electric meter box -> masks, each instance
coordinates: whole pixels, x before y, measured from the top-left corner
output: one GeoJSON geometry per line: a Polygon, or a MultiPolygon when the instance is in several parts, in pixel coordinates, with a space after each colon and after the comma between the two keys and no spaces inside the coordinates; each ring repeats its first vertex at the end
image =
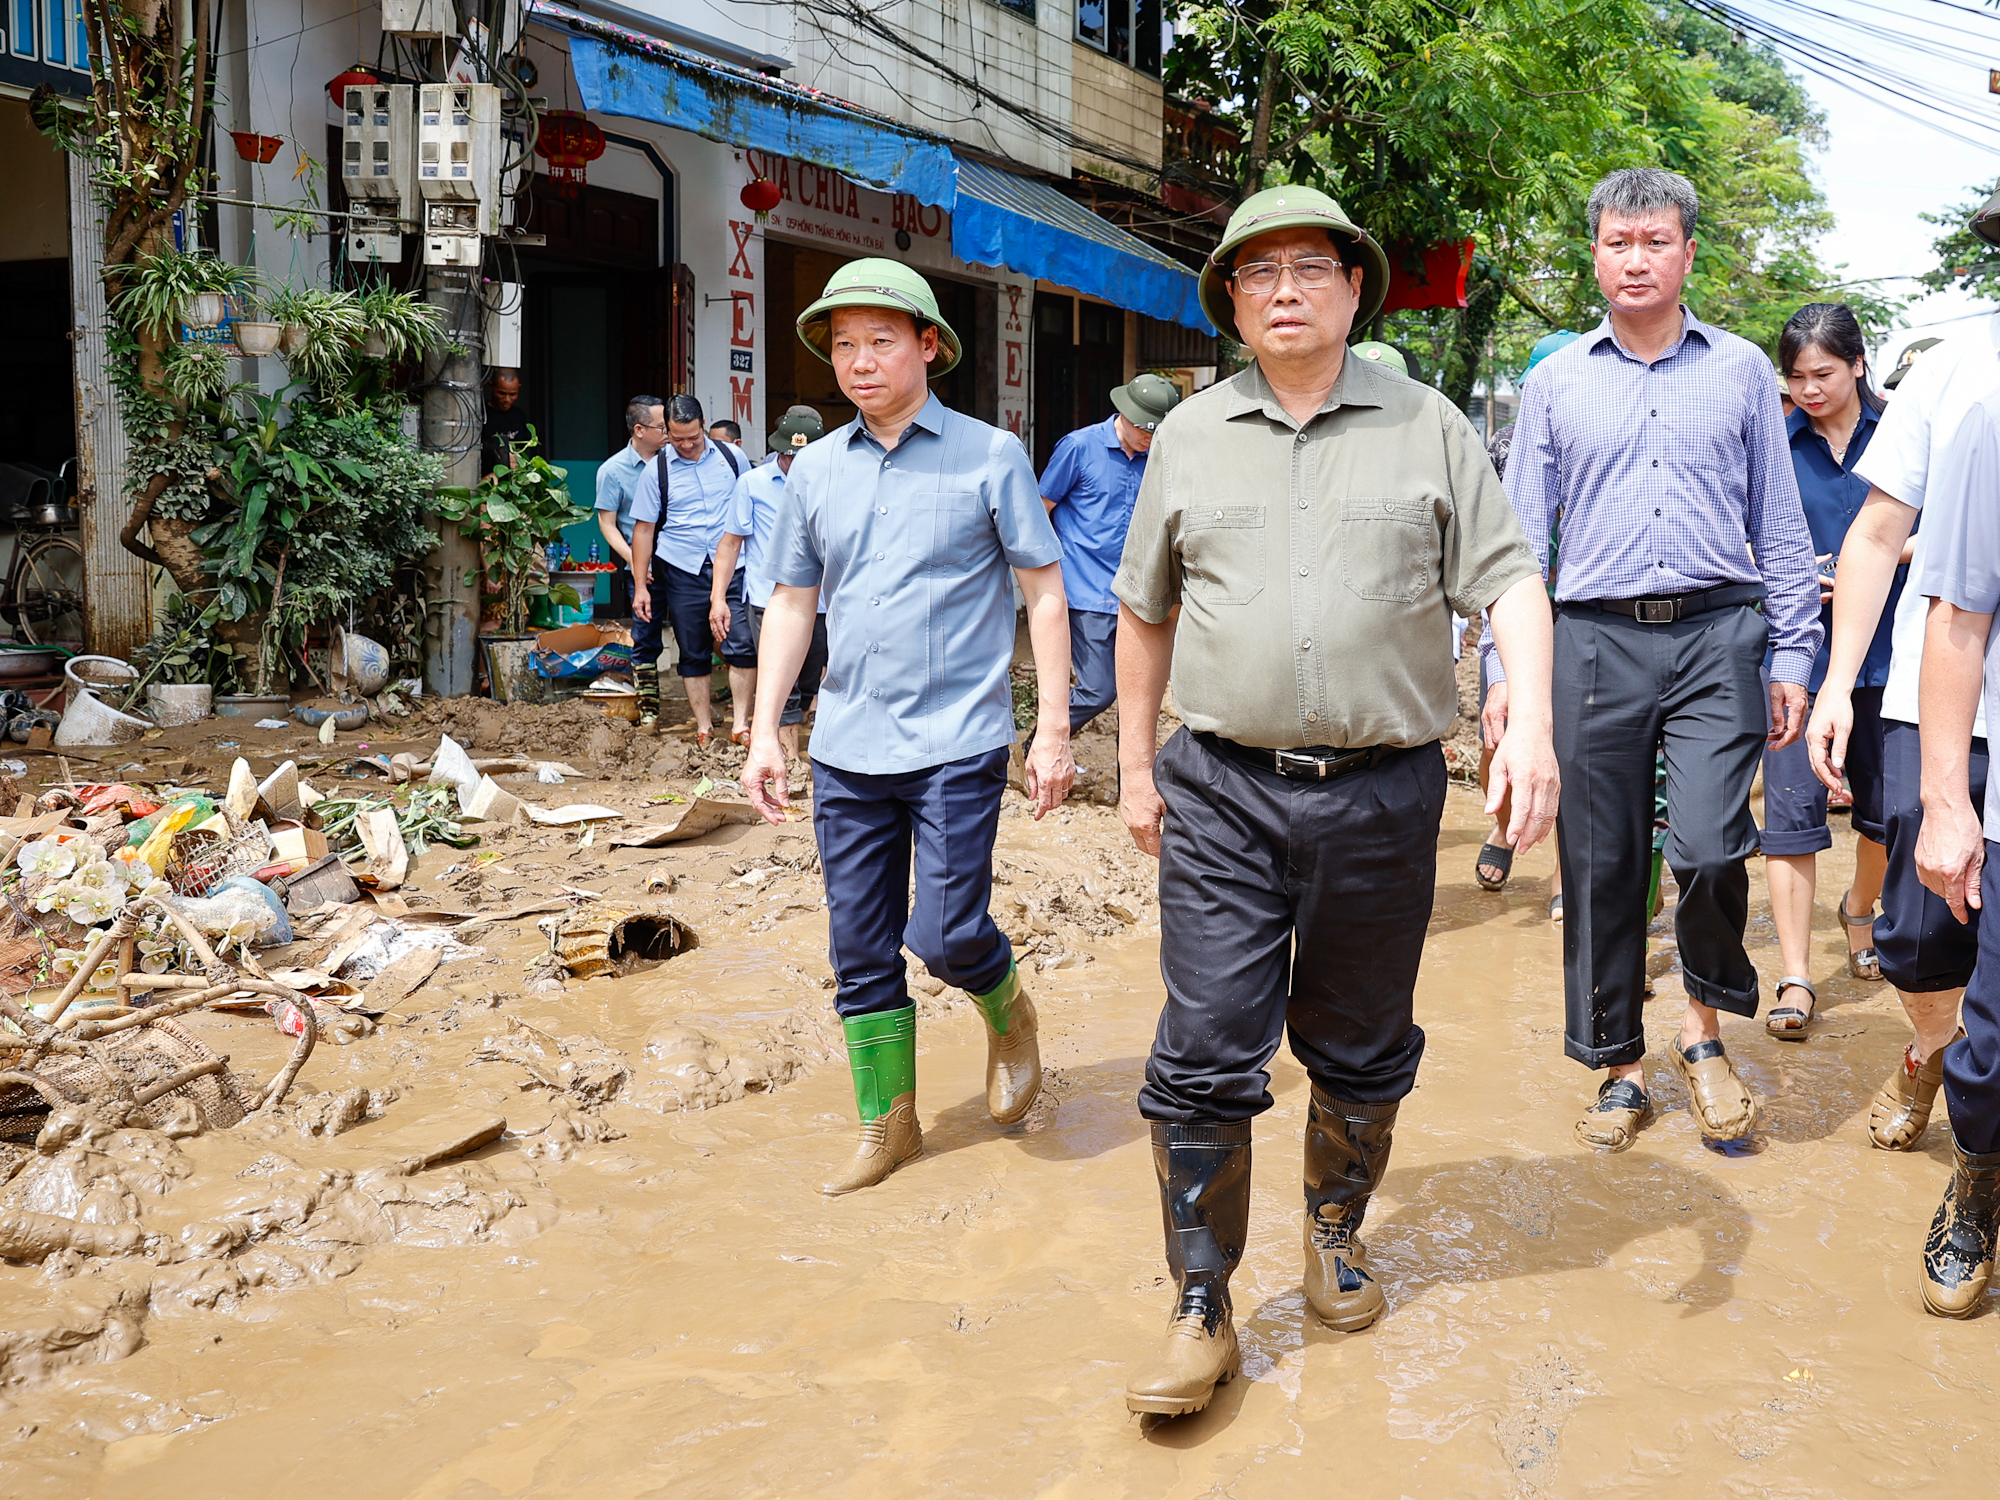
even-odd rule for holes
{"type": "Polygon", "coordinates": [[[347,87],[344,91],[340,172],[343,186],[355,216],[347,221],[348,254],[356,262],[396,263],[401,261],[404,225],[415,218],[414,151],[414,99],[412,86],[374,84],[347,87]]]}
{"type": "Polygon", "coordinates": [[[451,0],[382,0],[380,30],[386,34],[423,37],[457,36],[458,32],[456,13],[451,0]]]}
{"type": "Polygon", "coordinates": [[[446,83],[417,85],[416,182],[419,195],[426,199],[469,200],[480,203],[479,233],[494,234],[498,227],[500,148],[500,88],[491,84],[446,83]]]}

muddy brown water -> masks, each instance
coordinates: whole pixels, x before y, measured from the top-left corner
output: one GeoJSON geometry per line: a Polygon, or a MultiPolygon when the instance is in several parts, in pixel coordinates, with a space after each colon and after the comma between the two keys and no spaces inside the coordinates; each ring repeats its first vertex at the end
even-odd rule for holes
{"type": "MultiPolygon", "coordinates": [[[[1910,1156],[1869,1150],[1861,1121],[1907,1030],[1885,987],[1831,978],[1812,1040],[1787,1046],[1731,1020],[1724,1036],[1767,1108],[1751,1152],[1726,1157],[1700,1144],[1677,1085],[1659,1080],[1663,1115],[1628,1154],[1588,1155],[1569,1134],[1595,1079],[1560,1056],[1559,941],[1545,919],[1546,851],[1524,856],[1505,895],[1478,892],[1470,869],[1482,828],[1474,795],[1453,789],[1418,1011],[1430,1044],[1367,1235],[1391,1308],[1374,1330],[1343,1337],[1315,1326],[1299,1290],[1299,1138],[1306,1082],[1285,1053],[1272,1064],[1276,1107],[1259,1121],[1252,1239],[1234,1288],[1247,1368],[1201,1416],[1146,1426],[1124,1412],[1123,1378],[1161,1332],[1167,1304],[1149,1152],[1133,1103],[1161,994],[1145,872],[1107,808],[1003,821],[998,909],[1055,967],[1034,976],[1051,1089],[1025,1126],[1003,1131],[984,1117],[979,1022],[962,998],[925,996],[918,1083],[927,1152],[875,1190],[830,1202],[813,1185],[851,1146],[852,1093],[826,1045],[824,923],[799,830],[730,829],[675,852],[578,850],[576,831],[499,841],[474,894],[498,906],[568,883],[629,893],[652,871],[678,876],[669,905],[700,932],[701,947],[649,973],[534,995],[523,984],[540,938],[518,922],[439,973],[373,1036],[314,1056],[302,1110],[369,1088],[380,1115],[331,1138],[279,1132],[114,1142],[68,1178],[72,1213],[138,1217],[171,1241],[190,1225],[244,1225],[242,1242],[168,1260],[0,1268],[0,1348],[10,1359],[0,1438],[6,1493],[22,1496],[330,1495],[465,1500],[528,1496],[1279,1495],[1332,1483],[1364,1496],[1970,1494],[1991,1483],[1995,1317],[1952,1324],[1921,1313],[1915,1259],[1946,1170],[1941,1128],[1910,1156]],[[504,1113],[509,1135],[464,1159],[397,1176],[393,1137],[451,1107],[504,1113]],[[585,1097],[623,1067],[611,1104],[585,1097]]],[[[197,1017],[205,1037],[263,1077],[285,1048],[262,1018],[197,1017]]],[[[1852,854],[1844,829],[1820,897],[1813,970],[1836,973],[1843,944],[1831,908],[1852,854]]],[[[469,856],[440,850],[420,861],[414,889],[463,905],[445,870],[469,856]]],[[[1779,965],[1758,879],[1751,939],[1768,986],[1779,965]]],[[[1656,1051],[1679,1012],[1671,973],[1648,1017],[1656,1051]]],[[[648,788],[586,782],[548,800],[640,798],[648,788]]]]}

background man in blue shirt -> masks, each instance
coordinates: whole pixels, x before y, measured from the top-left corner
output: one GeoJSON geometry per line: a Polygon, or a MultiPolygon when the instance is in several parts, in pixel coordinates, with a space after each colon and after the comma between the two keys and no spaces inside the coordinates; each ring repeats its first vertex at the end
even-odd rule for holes
{"type": "MultiPolygon", "coordinates": [[[[597,472],[595,505],[600,531],[614,558],[622,565],[611,584],[610,615],[614,618],[629,618],[632,598],[631,543],[634,526],[632,508],[638,481],[666,442],[667,432],[662,398],[644,394],[633,396],[626,405],[625,420],[630,441],[601,465],[597,472]]],[[[657,628],[649,626],[654,632],[654,660],[658,653],[657,628]]]]}
{"type": "MultiPolygon", "coordinates": [[[[1675,924],[1688,999],[1671,1066],[1687,1083],[1700,1133],[1716,1141],[1740,1138],[1754,1125],[1758,1105],[1723,1051],[1717,1011],[1756,1015],[1759,979],[1742,943],[1748,907],[1746,860],[1758,839],[1747,798],[1764,746],[1782,750],[1803,730],[1807,678],[1821,637],[1814,560],[1769,360],[1756,346],[1696,320],[1679,301],[1695,252],[1696,193],[1681,175],[1637,167],[1607,174],[1588,199],[1596,275],[1609,309],[1605,322],[1547,360],[1526,386],[1505,482],[1530,544],[1544,560],[1555,516],[1562,517],[1555,642],[1555,744],[1565,787],[1558,824],[1563,875],[1567,1055],[1611,1074],[1577,1127],[1580,1140],[1606,1150],[1628,1146],[1652,1111],[1644,1080],[1644,964],[1654,759],[1664,740],[1670,832],[1664,853],[1681,890],[1675,924]],[[1760,674],[1770,646],[1769,694],[1760,674]]],[[[1505,722],[1506,687],[1489,690],[1488,722],[1505,722]]]]}
{"type": "MultiPolygon", "coordinates": [[[[740,557],[754,649],[761,646],[763,616],[773,588],[765,555],[793,460],[807,445],[824,435],[823,419],[809,405],[790,406],[768,440],[772,461],[758,466],[739,479],[715,558],[715,581],[711,583],[710,620],[712,631],[727,634],[732,616],[723,581],[733,576],[740,557]]],[[[828,650],[824,602],[822,598],[805,663],[786,700],[777,731],[788,761],[798,758],[800,727],[826,668],[828,650]]]]}
{"type": "Polygon", "coordinates": [[[1072,669],[1076,680],[1070,696],[1070,725],[1073,735],[1113,703],[1116,697],[1115,645],[1118,602],[1110,586],[1120,560],[1157,423],[1182,399],[1178,388],[1158,375],[1143,374],[1109,392],[1115,415],[1062,437],[1041,477],[1040,491],[1063,549],[1063,577],[1069,612],[1072,669]]]}
{"type": "Polygon", "coordinates": [[[906,943],[938,978],[971,994],[988,1030],[987,1110],[999,1124],[1022,1119],[1041,1087],[1035,1010],[1015,970],[1010,944],[989,915],[992,851],[1015,731],[1009,676],[1015,636],[1014,581],[1025,598],[1039,684],[1038,721],[1023,780],[1038,817],[1060,803],[1075,778],[1068,731],[1069,649],[1058,545],[1025,450],[1012,434],[946,409],[926,385],[957,363],[961,349],[924,278],[897,262],[866,258],[841,267],[796,324],[806,346],[829,363],[859,417],[803,450],[793,464],[766,555],[774,587],[763,625],[763,673],[743,787],[769,822],[783,822],[789,797],[786,760],[777,735],[780,706],[807,653],[819,599],[827,600],[830,659],[812,742],[814,823],[825,881],[830,947],[862,1130],[853,1160],[821,1188],[832,1196],[875,1184],[923,1149],[915,1107],[915,1007],[907,992],[906,943]]]}
{"type": "Polygon", "coordinates": [[[708,609],[714,554],[737,479],[751,467],[742,451],[710,440],[703,428],[703,412],[697,399],[685,394],[672,397],[665,408],[671,452],[662,452],[639,478],[633,503],[634,615],[636,624],[650,627],[643,633],[635,627],[635,657],[643,711],[657,712],[657,662],[661,637],[653,594],[660,593],[679,648],[678,670],[696,720],[698,748],[710,743],[713,733],[710,676],[718,649],[727,664],[739,743],[748,741],[742,718],[755,691],[755,660],[739,572],[726,585],[733,616],[730,630],[719,640],[711,631],[708,609]],[[652,672],[652,696],[648,696],[648,670],[652,672]]]}

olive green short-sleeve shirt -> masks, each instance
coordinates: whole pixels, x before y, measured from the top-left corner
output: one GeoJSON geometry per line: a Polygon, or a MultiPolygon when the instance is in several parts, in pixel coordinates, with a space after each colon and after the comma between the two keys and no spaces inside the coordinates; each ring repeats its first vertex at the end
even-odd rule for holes
{"type": "Polygon", "coordinates": [[[1158,427],[1112,592],[1141,619],[1162,624],[1179,605],[1172,672],[1175,705],[1188,727],[1263,748],[1413,746],[1447,735],[1458,711],[1449,611],[1473,617],[1538,566],[1483,446],[1465,417],[1437,390],[1351,357],[1323,405],[1302,428],[1286,413],[1256,365],[1182,402],[1158,427]]]}

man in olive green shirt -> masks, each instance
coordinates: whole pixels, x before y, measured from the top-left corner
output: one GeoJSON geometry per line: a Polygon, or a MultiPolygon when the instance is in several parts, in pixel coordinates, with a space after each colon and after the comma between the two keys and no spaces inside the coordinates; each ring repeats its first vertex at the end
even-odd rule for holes
{"type": "Polygon", "coordinates": [[[1511,786],[1516,846],[1531,847],[1552,825],[1558,788],[1549,721],[1551,621],[1539,569],[1478,436],[1436,390],[1347,353],[1347,334],[1381,307],[1389,270],[1381,249],[1324,194],[1293,186],[1257,193],[1237,210],[1200,283],[1204,310],[1256,356],[1251,368],[1185,401],[1160,424],[1116,579],[1123,815],[1140,847],[1160,856],[1164,1004],[1139,1106],[1151,1125],[1169,1263],[1179,1289],[1163,1356],[1127,1386],[1131,1410],[1172,1416],[1201,1409],[1239,1364],[1226,1286],[1247,1238],[1251,1118],[1272,1106],[1265,1066],[1285,1033],[1312,1081],[1305,1136],[1305,1293],[1321,1321],[1344,1332],[1368,1327],[1385,1307],[1356,1232],[1386,1165],[1399,1101],[1412,1089],[1425,1038],[1413,1020],[1413,990],[1435,888],[1435,850],[1447,780],[1440,744],[1458,708],[1447,617],[1487,611],[1510,679],[1520,661],[1534,706],[1495,750],[1490,813],[1511,786]],[[1156,754],[1156,726],[1170,665],[1181,728],[1156,754]]]}

